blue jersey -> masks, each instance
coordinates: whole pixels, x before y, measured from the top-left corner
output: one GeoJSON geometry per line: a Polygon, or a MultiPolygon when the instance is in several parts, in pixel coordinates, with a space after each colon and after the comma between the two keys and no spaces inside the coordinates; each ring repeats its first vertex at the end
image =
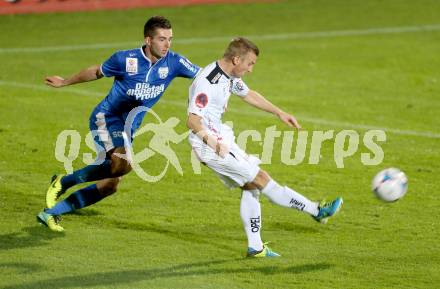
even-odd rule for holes
{"type": "MultiPolygon", "coordinates": [[[[94,137],[95,141],[98,145],[98,152],[104,147],[107,152],[116,147],[124,147],[123,133],[127,117],[134,108],[141,106],[151,108],[160,98],[172,80],[176,77],[194,78],[199,70],[199,67],[193,64],[179,54],[169,51],[165,56],[161,58],[154,64],[145,56],[143,48],[137,49],[119,51],[115,53],[101,65],[101,71],[104,76],[109,77],[114,77],[114,81],[111,89],[108,95],[95,108],[90,117],[89,123],[91,131],[98,132],[94,137]]],[[[145,110],[137,114],[130,128],[131,137],[140,125],[145,114],[145,110]]]]}
{"type": "Polygon", "coordinates": [[[194,78],[200,68],[193,64],[184,57],[174,52],[170,51],[165,56],[161,58],[154,64],[145,56],[143,48],[120,51],[115,53],[101,65],[101,71],[104,76],[109,77],[114,77],[113,85],[109,93],[106,97],[98,106],[102,109],[113,114],[120,115],[126,115],[134,108],[140,106],[151,108],[160,98],[172,80],[176,77],[194,78]]]}

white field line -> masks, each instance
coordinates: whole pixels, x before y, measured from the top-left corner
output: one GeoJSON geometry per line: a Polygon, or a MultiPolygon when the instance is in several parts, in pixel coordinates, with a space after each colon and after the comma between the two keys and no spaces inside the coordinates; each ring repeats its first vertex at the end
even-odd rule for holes
{"type": "MultiPolygon", "coordinates": [[[[324,38],[332,37],[355,36],[367,35],[384,34],[408,33],[415,32],[436,31],[440,30],[440,24],[432,24],[430,25],[407,26],[393,27],[388,27],[361,29],[340,30],[330,31],[302,32],[256,35],[250,35],[244,36],[256,41],[273,40],[301,39],[324,38]]],[[[84,50],[96,49],[115,48],[138,46],[140,46],[141,42],[122,42],[118,43],[106,43],[82,44],[61,46],[29,47],[7,48],[0,48],[0,53],[27,53],[50,52],[84,50]]],[[[203,37],[180,39],[173,40],[173,42],[179,44],[187,44],[210,43],[230,41],[234,36],[221,36],[217,37],[203,37]]]]}
{"type": "MultiPolygon", "coordinates": [[[[436,139],[440,139],[440,133],[425,131],[404,130],[370,125],[355,124],[347,122],[335,121],[299,115],[297,115],[300,122],[302,121],[314,124],[336,127],[347,129],[376,130],[382,130],[389,133],[406,136],[412,136],[436,139]]],[[[41,85],[30,84],[14,82],[0,81],[0,86],[6,86],[18,88],[26,88],[35,90],[55,92],[69,93],[88,96],[96,96],[103,97],[107,94],[87,90],[72,88],[67,88],[57,89],[41,85]]],[[[253,111],[234,109],[228,109],[228,112],[242,115],[264,117],[273,117],[269,114],[258,110],[253,111]]],[[[169,105],[181,107],[184,109],[186,108],[186,101],[176,101],[163,99],[159,102],[169,105]]]]}

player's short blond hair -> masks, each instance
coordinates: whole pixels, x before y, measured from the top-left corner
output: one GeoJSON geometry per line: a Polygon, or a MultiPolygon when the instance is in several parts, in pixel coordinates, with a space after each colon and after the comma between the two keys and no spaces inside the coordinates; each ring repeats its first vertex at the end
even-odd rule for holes
{"type": "Polygon", "coordinates": [[[254,43],[247,39],[243,37],[239,37],[232,39],[232,40],[229,44],[223,56],[223,57],[227,59],[231,59],[236,56],[241,57],[245,55],[249,52],[253,52],[257,57],[259,54],[259,49],[254,43]]]}

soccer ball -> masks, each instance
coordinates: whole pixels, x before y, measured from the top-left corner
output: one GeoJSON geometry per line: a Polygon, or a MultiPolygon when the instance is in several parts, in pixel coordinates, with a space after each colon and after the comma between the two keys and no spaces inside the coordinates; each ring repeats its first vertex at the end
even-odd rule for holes
{"type": "Polygon", "coordinates": [[[380,199],[386,202],[393,202],[398,200],[404,196],[407,190],[408,185],[408,181],[405,173],[395,168],[389,168],[379,172],[374,178],[372,182],[372,189],[376,196],[380,199]]]}

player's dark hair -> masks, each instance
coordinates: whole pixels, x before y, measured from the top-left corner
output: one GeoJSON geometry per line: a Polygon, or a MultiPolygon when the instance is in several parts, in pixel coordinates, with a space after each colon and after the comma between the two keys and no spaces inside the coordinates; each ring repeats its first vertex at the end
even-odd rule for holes
{"type": "Polygon", "coordinates": [[[259,54],[259,50],[257,46],[251,41],[243,37],[238,37],[233,39],[232,40],[229,44],[223,56],[223,57],[227,59],[231,59],[234,57],[238,56],[240,57],[245,55],[249,52],[254,52],[257,57],[259,54]]]}
{"type": "Polygon", "coordinates": [[[162,16],[153,16],[145,23],[144,28],[144,37],[153,37],[156,30],[156,29],[160,28],[165,29],[170,29],[172,28],[171,24],[169,20],[162,16]]]}

